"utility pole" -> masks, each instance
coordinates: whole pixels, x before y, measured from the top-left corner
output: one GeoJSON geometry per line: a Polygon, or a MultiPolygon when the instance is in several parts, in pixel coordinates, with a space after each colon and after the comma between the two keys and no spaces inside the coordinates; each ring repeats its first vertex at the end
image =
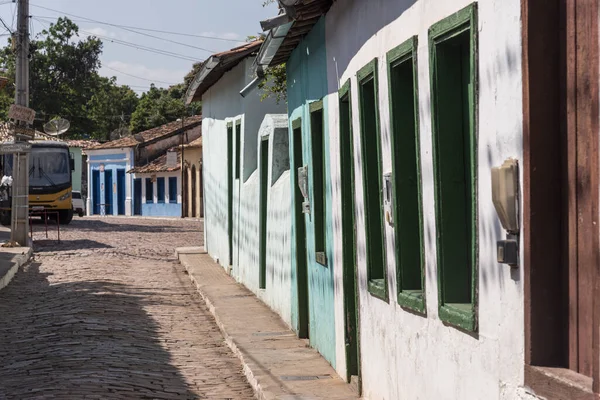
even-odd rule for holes
{"type": "MultiPolygon", "coordinates": [[[[29,153],[15,153],[13,161],[13,177],[12,196],[11,219],[11,240],[18,243],[22,246],[27,246],[28,242],[29,193],[29,153]]],[[[13,38],[16,42],[16,78],[15,105],[29,107],[29,0],[18,0],[18,18],[17,31],[13,38]]],[[[24,124],[26,127],[26,122],[19,121],[15,121],[15,124],[24,124]]],[[[15,142],[24,141],[15,135],[15,142]]]]}

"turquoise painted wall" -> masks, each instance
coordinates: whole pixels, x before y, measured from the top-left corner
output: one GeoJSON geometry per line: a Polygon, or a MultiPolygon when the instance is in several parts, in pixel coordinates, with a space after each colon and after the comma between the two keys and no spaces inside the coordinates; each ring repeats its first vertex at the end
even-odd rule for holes
{"type": "MultiPolygon", "coordinates": [[[[322,18],[294,51],[287,63],[289,129],[290,135],[293,135],[292,122],[302,117],[303,157],[303,165],[309,164],[309,193],[311,200],[315,198],[312,192],[313,184],[311,161],[310,115],[309,108],[310,103],[326,97],[328,88],[327,77],[325,30],[325,19],[322,18]]],[[[326,237],[327,257],[330,261],[328,267],[318,264],[315,260],[314,233],[314,221],[309,215],[305,215],[309,292],[310,344],[314,347],[335,367],[336,358],[335,343],[334,287],[333,264],[333,239],[331,205],[331,180],[326,178],[326,222],[327,232],[326,237]]],[[[295,329],[298,330],[298,296],[296,276],[296,259],[292,256],[292,319],[295,329]]],[[[329,141],[328,123],[324,123],[326,177],[330,176],[329,141]]],[[[295,244],[295,220],[292,220],[292,254],[296,254],[295,244]]],[[[293,136],[290,136],[290,155],[291,165],[294,165],[293,136]]],[[[297,184],[297,171],[292,172],[292,194],[297,184]]],[[[324,114],[327,122],[328,104],[324,98],[324,114]]]]}

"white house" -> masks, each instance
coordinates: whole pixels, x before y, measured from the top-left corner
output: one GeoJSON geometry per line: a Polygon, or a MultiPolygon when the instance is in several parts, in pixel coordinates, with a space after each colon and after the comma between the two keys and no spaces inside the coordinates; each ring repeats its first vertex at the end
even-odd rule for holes
{"type": "Polygon", "coordinates": [[[289,165],[287,149],[287,119],[285,115],[285,104],[278,104],[272,99],[261,100],[261,92],[255,91],[244,97],[239,94],[252,80],[255,68],[254,61],[262,41],[255,41],[208,58],[192,82],[187,93],[187,102],[202,100],[203,115],[202,169],[205,245],[207,252],[237,279],[255,293],[283,317],[287,323],[291,324],[290,283],[289,269],[290,203],[289,165]],[[266,248],[275,250],[269,253],[266,248]]]}
{"type": "Polygon", "coordinates": [[[465,399],[596,398],[600,392],[600,299],[598,200],[598,2],[555,0],[540,3],[532,0],[379,0],[363,1],[299,0],[282,7],[290,16],[269,32],[256,61],[262,69],[286,63],[287,74],[290,158],[293,171],[305,167],[308,190],[300,194],[296,174],[291,174],[293,187],[292,324],[349,382],[356,377],[366,399],[465,399]],[[492,170],[502,165],[506,178],[492,193],[492,170]],[[504,205],[500,218],[493,203],[504,205]]]}

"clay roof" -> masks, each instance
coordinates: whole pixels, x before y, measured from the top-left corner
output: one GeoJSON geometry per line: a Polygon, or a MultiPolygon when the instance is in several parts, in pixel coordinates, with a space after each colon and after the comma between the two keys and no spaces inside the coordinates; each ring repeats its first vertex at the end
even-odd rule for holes
{"type": "Polygon", "coordinates": [[[95,140],[66,140],[67,145],[70,147],[76,147],[84,149],[97,145],[99,142],[95,140]]]}
{"type": "Polygon", "coordinates": [[[259,64],[270,67],[285,63],[306,34],[308,34],[321,17],[329,10],[334,0],[300,0],[294,7],[296,15],[282,42],[279,35],[275,35],[277,28],[271,30],[260,50],[259,59],[265,56],[269,58],[263,63],[259,64]],[[274,44],[276,48],[272,48],[274,44]]]}
{"type": "Polygon", "coordinates": [[[185,97],[187,105],[192,102],[201,100],[203,94],[219,80],[227,72],[240,63],[243,59],[256,53],[263,42],[262,40],[257,40],[223,52],[214,54],[205,61],[199,71],[190,84],[185,97]]]}
{"type": "Polygon", "coordinates": [[[129,173],[148,173],[167,172],[171,172],[180,170],[181,158],[181,151],[179,147],[175,147],[168,150],[169,151],[177,151],[177,166],[173,167],[167,167],[167,151],[160,156],[151,162],[145,165],[136,167],[126,172],[129,173]]]}
{"type": "Polygon", "coordinates": [[[182,129],[182,121],[174,121],[158,127],[126,137],[89,147],[86,150],[93,150],[108,149],[132,147],[139,145],[137,144],[154,142],[166,137],[191,129],[197,126],[201,125],[202,117],[201,115],[198,116],[186,117],[183,122],[184,126],[182,129]]]}

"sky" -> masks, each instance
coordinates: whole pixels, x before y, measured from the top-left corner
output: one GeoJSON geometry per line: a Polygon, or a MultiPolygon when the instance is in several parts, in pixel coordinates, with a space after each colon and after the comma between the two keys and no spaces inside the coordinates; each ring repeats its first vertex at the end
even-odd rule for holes
{"type": "MultiPolygon", "coordinates": [[[[60,16],[67,16],[79,25],[81,37],[96,35],[104,42],[100,74],[108,77],[115,76],[119,84],[129,85],[139,94],[147,90],[153,81],[156,86],[163,87],[182,82],[184,77],[191,69],[194,62],[203,60],[212,54],[238,46],[250,35],[257,35],[261,30],[259,21],[277,15],[277,7],[273,4],[263,8],[263,0],[72,0],[30,0],[32,38],[60,16]],[[204,37],[194,37],[156,32],[151,30],[157,30],[204,37]],[[134,32],[133,28],[144,28],[143,35],[134,32]],[[152,52],[140,49],[140,46],[151,48],[152,52]],[[170,54],[156,54],[156,50],[170,54]],[[122,45],[114,41],[127,42],[122,45]]],[[[5,0],[0,2],[0,18],[12,29],[16,29],[16,4],[5,0]]],[[[5,43],[6,36],[0,36],[1,43],[5,43]]]]}

